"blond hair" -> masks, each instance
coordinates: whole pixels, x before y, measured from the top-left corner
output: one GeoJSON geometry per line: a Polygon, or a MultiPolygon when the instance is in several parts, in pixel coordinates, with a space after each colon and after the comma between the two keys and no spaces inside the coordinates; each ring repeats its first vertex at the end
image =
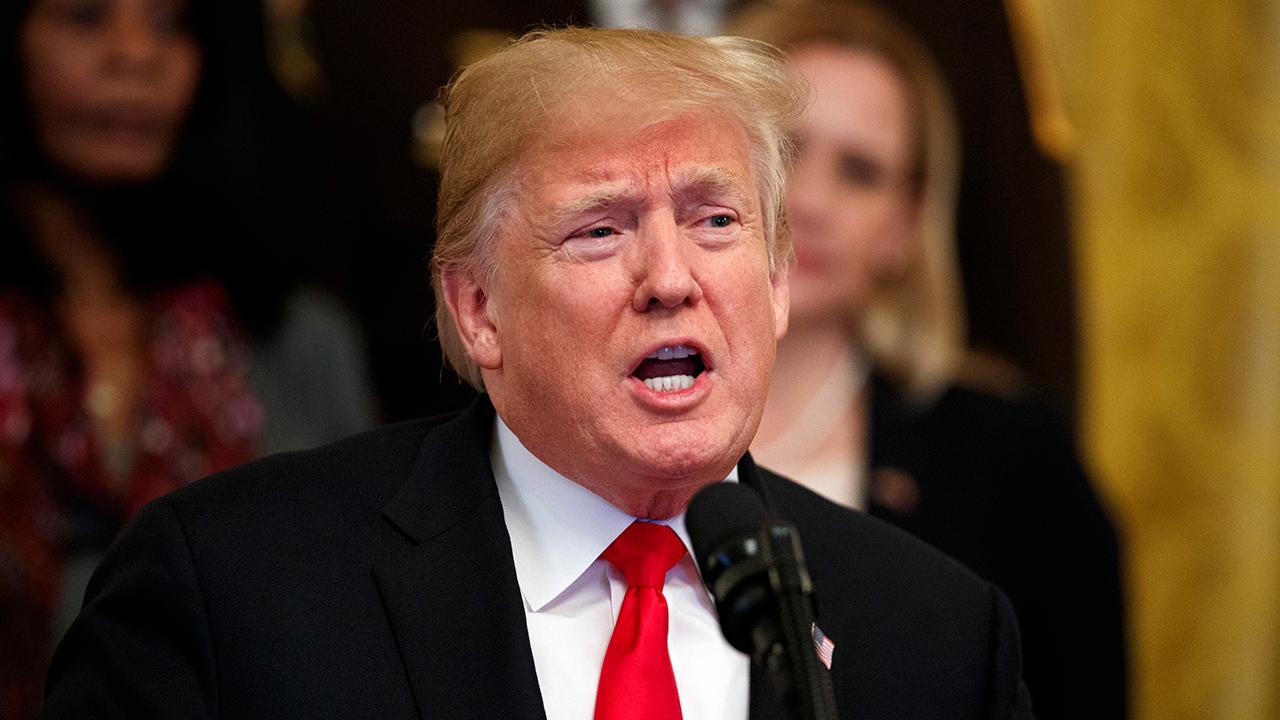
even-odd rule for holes
{"type": "Polygon", "coordinates": [[[737,120],[745,132],[760,205],[771,270],[786,271],[793,257],[782,211],[783,188],[791,153],[786,132],[804,106],[805,92],[786,69],[778,51],[761,42],[737,37],[699,38],[634,29],[536,29],[461,71],[440,93],[446,124],[441,151],[436,243],[430,267],[437,308],[436,324],[445,358],[465,381],[482,390],[480,370],[466,353],[442,294],[441,279],[445,273],[468,273],[482,282],[494,278],[501,219],[516,206],[519,166],[532,144],[554,131],[560,137],[564,128],[629,133],[685,112],[712,112],[737,120]],[[597,107],[595,100],[628,111],[625,124],[618,126],[619,114],[607,114],[608,129],[592,116],[597,107]]]}
{"type": "Polygon", "coordinates": [[[805,0],[760,4],[745,14],[734,24],[735,31],[776,45],[789,54],[805,46],[826,45],[871,53],[897,71],[909,92],[915,120],[916,163],[913,169],[914,189],[920,198],[921,218],[920,254],[917,261],[899,277],[880,284],[858,326],[858,337],[874,364],[904,384],[908,393],[920,398],[930,397],[952,380],[964,358],[965,321],[955,245],[954,219],[959,177],[959,142],[953,108],[938,69],[923,44],[882,10],[864,3],[845,0],[805,0]]]}

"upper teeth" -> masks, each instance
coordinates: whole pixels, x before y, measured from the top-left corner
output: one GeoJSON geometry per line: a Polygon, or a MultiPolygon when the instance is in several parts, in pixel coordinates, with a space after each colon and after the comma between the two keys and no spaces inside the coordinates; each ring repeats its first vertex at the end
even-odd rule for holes
{"type": "Polygon", "coordinates": [[[668,360],[675,359],[681,359],[698,354],[696,350],[683,345],[665,346],[652,353],[647,356],[648,359],[668,360]]]}

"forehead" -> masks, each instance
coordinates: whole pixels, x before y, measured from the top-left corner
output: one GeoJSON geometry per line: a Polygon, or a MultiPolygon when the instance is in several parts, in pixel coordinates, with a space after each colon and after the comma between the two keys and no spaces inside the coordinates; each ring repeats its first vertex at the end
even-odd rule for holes
{"type": "Polygon", "coordinates": [[[870,51],[850,49],[821,43],[803,48],[792,54],[791,62],[813,89],[812,103],[805,113],[802,121],[807,130],[843,140],[869,142],[892,147],[906,144],[911,124],[912,110],[909,91],[900,73],[883,57],[870,51]]]}
{"type": "Polygon", "coordinates": [[[530,148],[520,164],[522,196],[547,202],[569,202],[584,195],[671,193],[694,189],[741,194],[744,201],[753,202],[753,179],[746,133],[739,122],[718,114],[699,112],[679,115],[627,133],[624,120],[618,123],[598,122],[588,127],[559,132],[530,148]]]}

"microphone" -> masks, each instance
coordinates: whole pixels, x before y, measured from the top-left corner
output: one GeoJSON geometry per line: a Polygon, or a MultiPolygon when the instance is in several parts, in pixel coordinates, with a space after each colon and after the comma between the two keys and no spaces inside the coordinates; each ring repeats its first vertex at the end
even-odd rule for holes
{"type": "Polygon", "coordinates": [[[775,600],[772,595],[760,535],[766,519],[765,507],[756,493],[735,483],[718,483],[702,489],[691,500],[686,513],[686,524],[704,582],[713,596],[723,633],[732,647],[755,657],[758,646],[772,638],[754,638],[755,630],[768,631],[775,629],[768,620],[774,613],[775,600]]]}
{"type": "Polygon", "coordinates": [[[718,483],[702,489],[693,498],[686,513],[686,523],[704,581],[713,596],[722,630],[729,643],[766,669],[777,692],[794,717],[804,720],[835,720],[837,716],[829,673],[819,662],[811,641],[814,618],[812,586],[794,526],[769,516],[755,491],[738,483],[718,483]]]}

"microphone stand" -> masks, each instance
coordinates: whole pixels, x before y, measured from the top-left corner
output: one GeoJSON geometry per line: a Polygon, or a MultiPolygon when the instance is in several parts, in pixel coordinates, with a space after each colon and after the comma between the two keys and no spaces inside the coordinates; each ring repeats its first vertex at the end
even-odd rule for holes
{"type": "Polygon", "coordinates": [[[766,524],[762,534],[763,556],[777,603],[780,638],[774,638],[765,651],[764,662],[773,682],[793,716],[799,720],[838,720],[831,681],[827,668],[821,665],[813,645],[814,610],[812,604],[812,582],[803,561],[802,552],[794,527],[787,523],[774,520],[766,524]]]}
{"type": "Polygon", "coordinates": [[[753,663],[765,669],[777,694],[789,715],[797,720],[838,720],[829,670],[821,664],[813,644],[814,613],[812,585],[795,528],[784,521],[769,518],[757,493],[736,483],[721,483],[704,488],[691,501],[685,517],[705,584],[715,600],[718,619],[726,640],[735,648],[750,655],[753,663]]]}

